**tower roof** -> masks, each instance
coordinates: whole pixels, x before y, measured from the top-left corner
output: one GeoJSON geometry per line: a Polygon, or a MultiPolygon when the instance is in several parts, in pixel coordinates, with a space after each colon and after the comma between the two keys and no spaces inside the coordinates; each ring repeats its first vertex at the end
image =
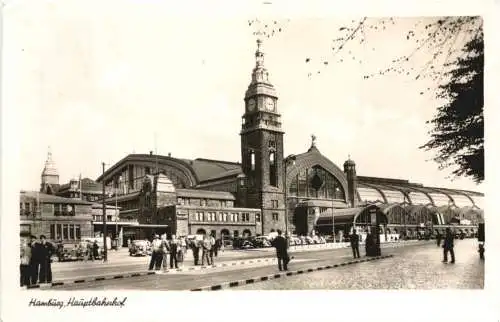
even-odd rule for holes
{"type": "Polygon", "coordinates": [[[264,65],[264,53],[262,50],[262,40],[258,39],[257,42],[257,49],[255,53],[256,64],[252,72],[252,79],[245,96],[247,97],[252,96],[258,94],[266,94],[271,96],[276,97],[276,93],[274,87],[269,80],[269,73],[264,65]]]}
{"type": "Polygon", "coordinates": [[[344,162],[344,166],[355,166],[355,162],[350,158],[350,154],[348,157],[348,158],[349,159],[344,162]]]}
{"type": "Polygon", "coordinates": [[[52,159],[52,154],[50,148],[50,146],[48,150],[47,160],[46,160],[44,168],[42,172],[42,176],[57,176],[59,175],[55,163],[52,159]]]}

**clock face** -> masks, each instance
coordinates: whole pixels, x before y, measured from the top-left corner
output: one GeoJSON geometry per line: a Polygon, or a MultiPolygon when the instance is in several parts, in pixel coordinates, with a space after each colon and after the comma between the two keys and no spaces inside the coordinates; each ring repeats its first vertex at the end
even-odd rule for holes
{"type": "Polygon", "coordinates": [[[268,111],[274,111],[275,103],[273,99],[271,98],[267,98],[265,102],[265,106],[268,111]]]}
{"type": "Polygon", "coordinates": [[[255,108],[256,103],[254,99],[250,99],[248,102],[248,109],[249,111],[253,111],[255,108]]]}

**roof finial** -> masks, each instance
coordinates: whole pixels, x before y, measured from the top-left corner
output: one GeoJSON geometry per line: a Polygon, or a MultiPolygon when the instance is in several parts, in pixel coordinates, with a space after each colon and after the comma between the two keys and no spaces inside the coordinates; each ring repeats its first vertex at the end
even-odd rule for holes
{"type": "Polygon", "coordinates": [[[313,133],[311,136],[312,143],[311,141],[311,147],[315,147],[316,145],[316,138],[317,138],[313,133]]]}
{"type": "Polygon", "coordinates": [[[52,161],[52,157],[51,148],[49,144],[48,148],[47,161],[52,161]]]}
{"type": "Polygon", "coordinates": [[[256,66],[259,67],[263,67],[264,61],[264,54],[261,49],[262,44],[262,40],[261,39],[257,39],[257,49],[255,54],[256,60],[256,66]]]}
{"type": "Polygon", "coordinates": [[[348,154],[348,160],[352,159],[350,158],[350,154],[348,154]]]}

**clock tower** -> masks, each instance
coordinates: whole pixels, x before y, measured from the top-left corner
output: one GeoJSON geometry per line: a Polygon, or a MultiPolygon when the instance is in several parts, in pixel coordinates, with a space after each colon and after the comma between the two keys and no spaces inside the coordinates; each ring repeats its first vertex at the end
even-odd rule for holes
{"type": "Polygon", "coordinates": [[[257,39],[257,49],[255,53],[256,63],[252,73],[252,79],[244,97],[245,107],[245,112],[242,118],[241,141],[242,169],[245,175],[245,195],[240,202],[243,207],[261,208],[261,231],[257,233],[267,234],[272,230],[280,229],[284,231],[285,225],[285,218],[283,144],[283,131],[281,125],[281,117],[277,109],[277,102],[278,98],[274,87],[269,80],[269,74],[264,65],[264,54],[261,47],[263,42],[257,39]]]}

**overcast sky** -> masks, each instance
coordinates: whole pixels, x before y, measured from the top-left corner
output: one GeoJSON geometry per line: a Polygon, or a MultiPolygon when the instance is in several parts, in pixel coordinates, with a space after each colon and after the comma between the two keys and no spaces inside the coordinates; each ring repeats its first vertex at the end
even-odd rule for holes
{"type": "MultiPolygon", "coordinates": [[[[97,7],[82,1],[40,1],[7,6],[4,24],[9,27],[4,36],[5,55],[6,105],[14,109],[18,119],[19,163],[19,184],[21,189],[39,189],[40,175],[50,146],[63,184],[80,174],[95,179],[101,172],[101,162],[115,163],[130,153],[147,153],[155,148],[155,132],[157,153],[180,158],[206,158],[239,162],[241,117],[244,111],[243,99],[254,66],[255,36],[247,21],[256,15],[227,15],[179,14],[157,1],[109,1],[97,7]]],[[[415,80],[404,75],[384,76],[366,80],[362,76],[389,67],[391,60],[414,49],[416,43],[406,40],[406,31],[423,18],[399,18],[387,31],[369,33],[365,44],[352,43],[348,49],[356,59],[344,52],[331,61],[331,40],[339,36],[338,28],[359,19],[359,15],[341,19],[337,18],[276,17],[283,29],[280,35],[264,42],[265,62],[279,97],[278,107],[285,132],[285,154],[299,154],[309,149],[312,134],[316,135],[318,149],[340,167],[349,155],[356,162],[358,175],[406,179],[426,185],[484,191],[469,179],[448,180],[449,170],[439,171],[431,158],[433,154],[419,149],[429,138],[425,121],[431,119],[439,104],[430,92],[419,94],[428,87],[437,88],[429,79],[415,80]],[[318,76],[315,72],[323,59],[329,59],[329,64],[318,76]],[[306,57],[311,57],[311,63],[305,64],[306,57]]],[[[430,56],[424,51],[414,63],[417,67],[430,56]]]]}

